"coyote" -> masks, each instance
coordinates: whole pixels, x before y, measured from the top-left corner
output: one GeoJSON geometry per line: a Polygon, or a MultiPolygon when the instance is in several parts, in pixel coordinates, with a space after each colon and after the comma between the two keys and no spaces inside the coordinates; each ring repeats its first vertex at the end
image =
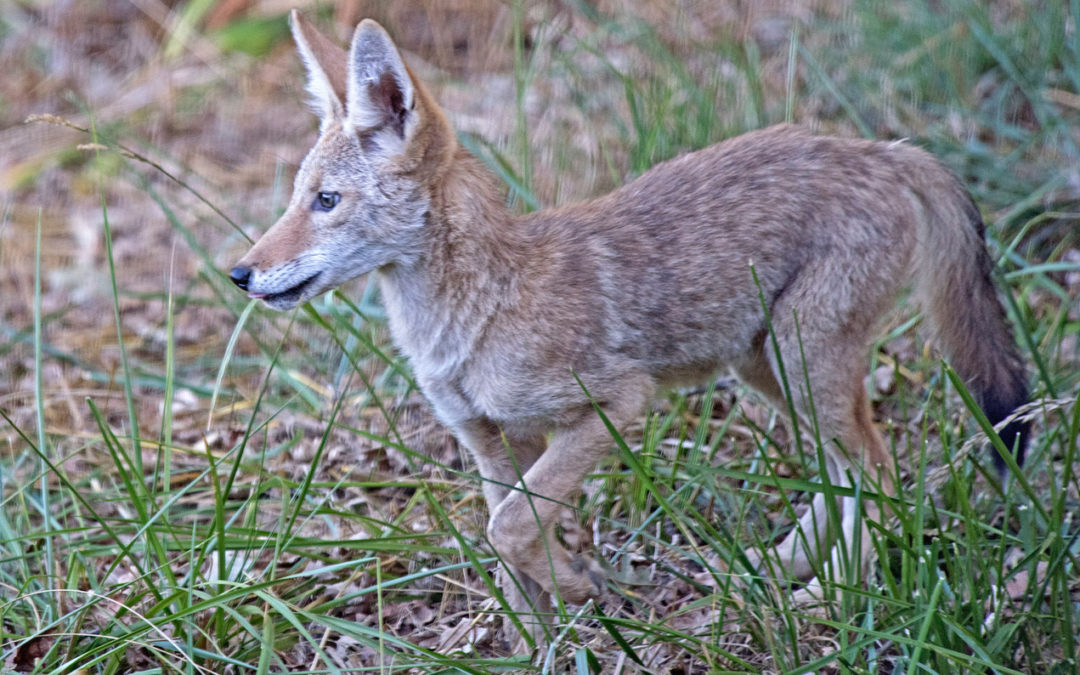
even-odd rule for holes
{"type": "MultiPolygon", "coordinates": [[[[322,35],[294,10],[290,24],[308,75],[307,87],[321,122],[318,140],[301,164],[287,211],[229,272],[236,286],[281,311],[365,273],[377,273],[394,343],[409,360],[430,405],[476,460],[490,514],[486,533],[505,566],[501,583],[514,609],[547,609],[553,592],[576,604],[602,592],[606,574],[594,560],[565,551],[552,532],[559,512],[614,443],[607,423],[620,431],[639,418],[658,389],[698,383],[728,368],[781,411],[789,411],[779,369],[788,368],[791,405],[798,416],[814,416],[826,453],[830,481],[845,487],[862,480],[871,493],[896,494],[896,469],[872,418],[863,382],[866,355],[876,324],[904,287],[912,287],[938,343],[992,422],[1002,421],[1028,397],[1024,366],[990,276],[992,264],[979,211],[958,179],[930,155],[908,144],[817,136],[789,125],[754,131],[659,164],[622,188],[585,203],[522,215],[510,213],[498,180],[461,147],[444,113],[406,65],[386,31],[371,19],[359,23],[347,52],[322,35]]],[[[839,542],[829,551],[825,533],[826,497],[819,492],[801,523],[775,548],[780,561],[814,593],[816,562],[840,566],[839,542]]],[[[843,544],[869,556],[873,549],[853,496],[841,503],[843,544]]],[[[1028,425],[1011,421],[999,434],[1020,459],[1028,425]]],[[[880,517],[874,504],[866,503],[864,517],[880,517]]]]}

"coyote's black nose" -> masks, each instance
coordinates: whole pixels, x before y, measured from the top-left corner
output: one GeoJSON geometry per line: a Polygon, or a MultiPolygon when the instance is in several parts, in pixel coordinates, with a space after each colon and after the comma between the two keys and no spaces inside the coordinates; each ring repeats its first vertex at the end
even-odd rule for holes
{"type": "Polygon", "coordinates": [[[231,268],[229,275],[230,279],[242,290],[247,290],[251,275],[252,272],[250,268],[239,266],[231,268]]]}

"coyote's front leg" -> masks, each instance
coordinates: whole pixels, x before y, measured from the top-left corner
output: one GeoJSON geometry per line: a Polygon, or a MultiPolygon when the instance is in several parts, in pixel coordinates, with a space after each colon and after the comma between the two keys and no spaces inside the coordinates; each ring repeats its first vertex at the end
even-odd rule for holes
{"type": "MultiPolygon", "coordinates": [[[[483,480],[482,489],[490,512],[496,509],[545,450],[546,440],[543,434],[506,436],[497,425],[487,419],[476,419],[458,424],[454,430],[458,439],[471,453],[483,480]]],[[[545,629],[550,627],[550,598],[538,583],[510,565],[502,565],[495,576],[510,611],[516,615],[524,628],[538,644],[543,641],[545,629]]],[[[503,626],[515,632],[508,620],[503,626]]]]}
{"type": "MultiPolygon", "coordinates": [[[[582,486],[585,475],[609,452],[613,441],[607,426],[595,410],[584,408],[576,423],[557,428],[546,451],[525,474],[522,480],[493,511],[488,527],[489,540],[504,561],[536,582],[546,591],[559,594],[566,601],[579,604],[603,592],[605,576],[602,568],[593,560],[585,556],[572,554],[558,543],[553,532],[559,511],[582,486]]],[[[652,389],[651,383],[646,380],[613,388],[621,398],[600,403],[601,409],[615,429],[622,430],[639,414],[652,389]]]]}

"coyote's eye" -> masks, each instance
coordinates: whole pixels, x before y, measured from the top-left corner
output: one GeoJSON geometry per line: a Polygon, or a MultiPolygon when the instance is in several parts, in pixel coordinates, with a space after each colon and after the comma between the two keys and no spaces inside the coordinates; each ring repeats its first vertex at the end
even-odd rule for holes
{"type": "Polygon", "coordinates": [[[320,191],[317,194],[312,206],[313,210],[327,212],[331,210],[337,205],[340,200],[340,194],[337,192],[330,192],[320,191]]]}

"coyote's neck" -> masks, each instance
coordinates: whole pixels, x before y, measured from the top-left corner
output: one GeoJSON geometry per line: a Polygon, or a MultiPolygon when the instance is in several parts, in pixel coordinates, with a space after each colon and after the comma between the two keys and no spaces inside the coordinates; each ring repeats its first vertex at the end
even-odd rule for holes
{"type": "Polygon", "coordinates": [[[481,340],[490,321],[499,309],[513,303],[524,258],[522,246],[497,182],[474,158],[461,151],[432,191],[425,233],[426,249],[414,264],[393,266],[382,271],[382,289],[394,343],[409,359],[421,381],[453,377],[481,340]]]}

